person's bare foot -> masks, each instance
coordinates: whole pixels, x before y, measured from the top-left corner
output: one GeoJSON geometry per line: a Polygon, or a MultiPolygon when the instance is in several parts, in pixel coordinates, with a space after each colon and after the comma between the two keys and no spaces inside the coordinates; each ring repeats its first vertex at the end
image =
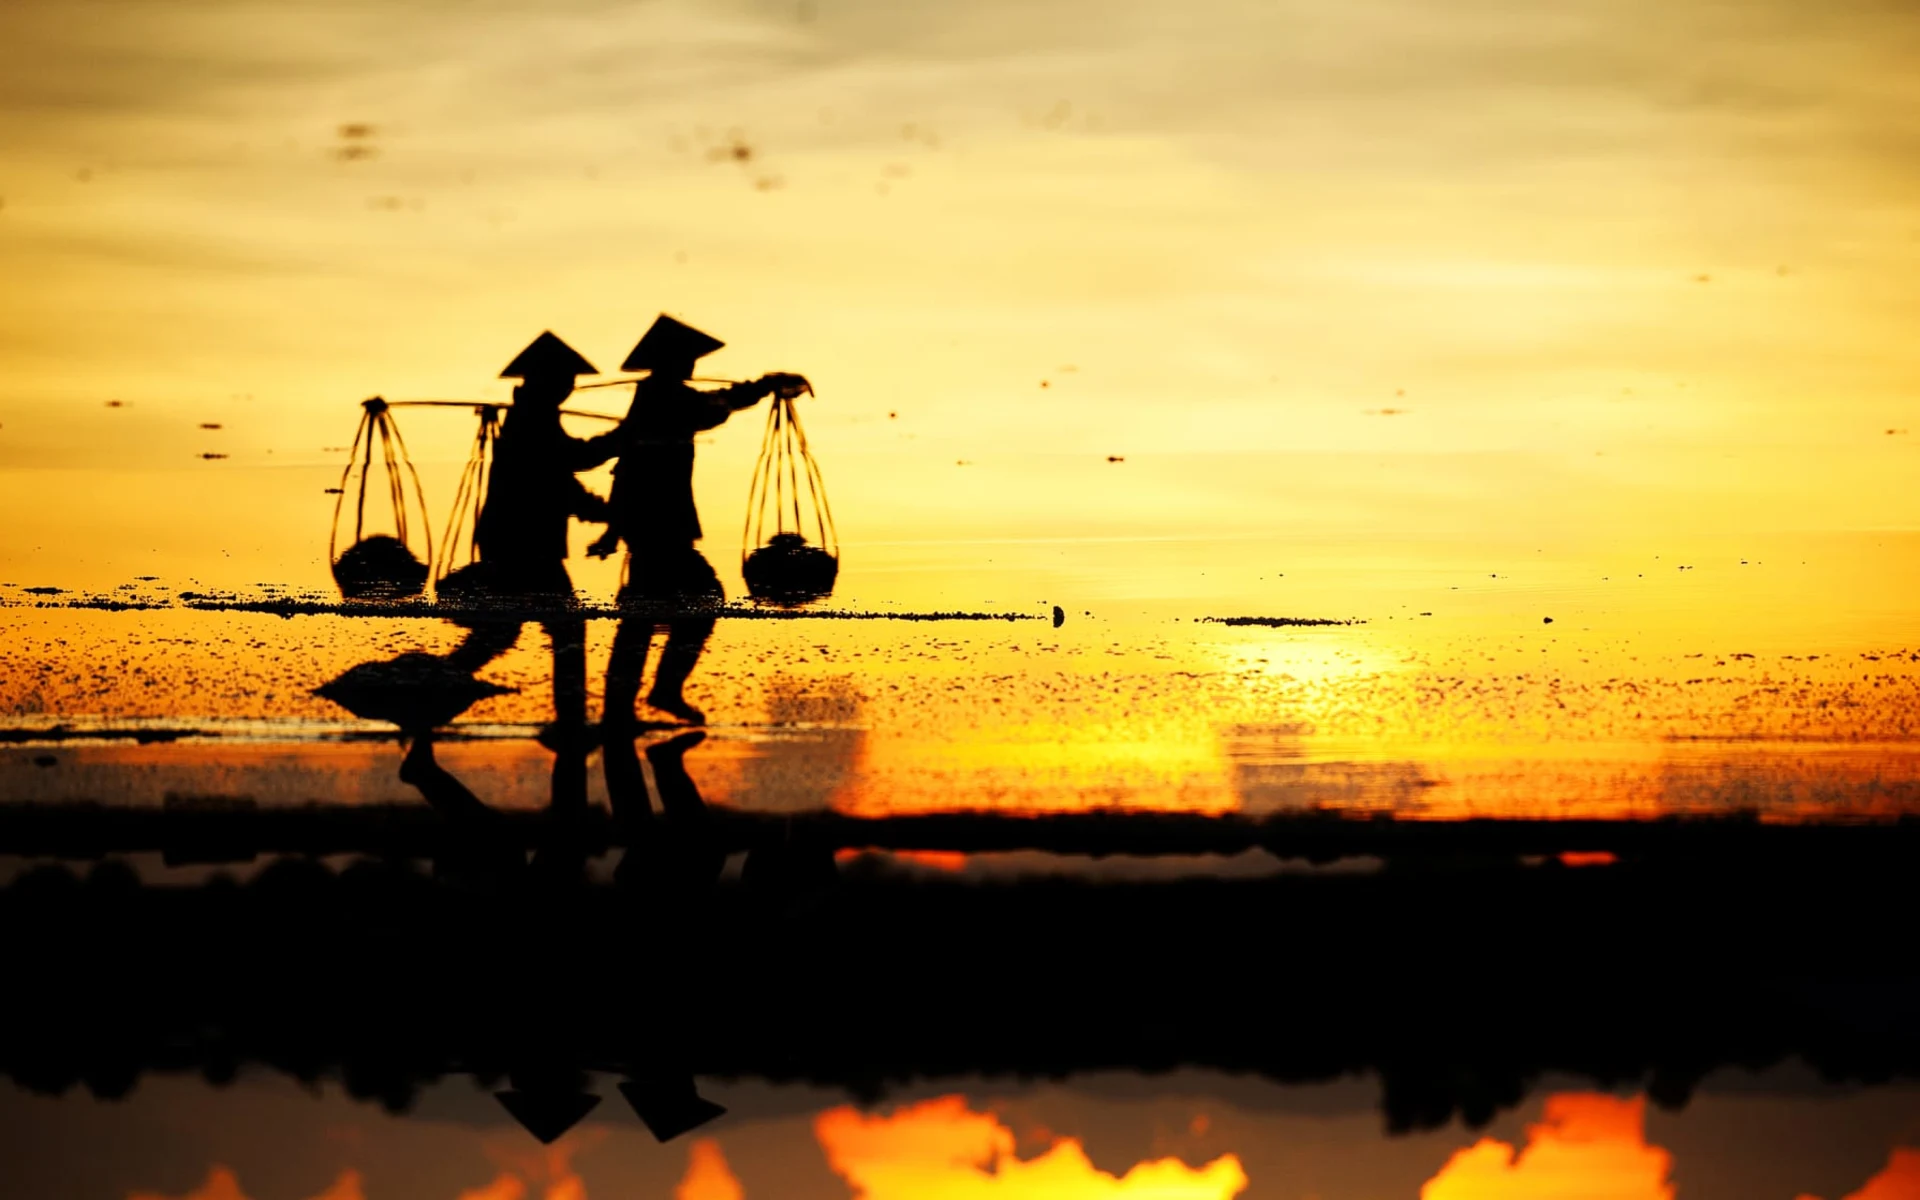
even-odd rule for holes
{"type": "Polygon", "coordinates": [[[701,710],[687,702],[683,695],[667,695],[655,692],[648,695],[646,702],[650,707],[669,713],[689,725],[706,725],[706,716],[701,710]]]}

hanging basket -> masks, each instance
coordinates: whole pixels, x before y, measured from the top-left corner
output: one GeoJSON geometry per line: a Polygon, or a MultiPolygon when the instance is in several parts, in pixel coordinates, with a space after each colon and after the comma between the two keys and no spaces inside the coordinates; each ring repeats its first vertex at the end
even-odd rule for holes
{"type": "Polygon", "coordinates": [[[750,595],[758,601],[780,605],[799,605],[831,595],[839,567],[839,545],[821,473],[809,450],[792,397],[776,394],[772,399],[766,429],[750,487],[741,571],[750,595]]]}
{"type": "Polygon", "coordinates": [[[469,604],[481,602],[488,592],[485,567],[480,563],[477,530],[486,501],[489,476],[504,409],[503,405],[480,405],[475,408],[478,426],[433,567],[436,597],[442,602],[469,604]]]}
{"type": "Polygon", "coordinates": [[[431,534],[427,529],[425,496],[387,401],[378,397],[366,400],[338,492],[328,553],[333,575],[344,598],[353,601],[395,600],[416,597],[424,591],[433,554],[431,534]],[[392,532],[367,533],[369,491],[375,492],[376,523],[381,492],[391,515],[392,532]],[[351,545],[336,554],[347,510],[347,495],[354,495],[351,545]],[[410,521],[425,540],[424,555],[416,551],[410,532],[410,521]],[[408,481],[412,486],[411,504],[406,493],[408,481]],[[382,481],[374,485],[376,473],[382,481]]]}

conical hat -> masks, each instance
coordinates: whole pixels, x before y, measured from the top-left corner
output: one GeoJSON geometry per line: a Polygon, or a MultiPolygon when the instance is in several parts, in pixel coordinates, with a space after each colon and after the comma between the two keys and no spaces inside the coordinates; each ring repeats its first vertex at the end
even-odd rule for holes
{"type": "Polygon", "coordinates": [[[553,333],[547,330],[541,334],[521,352],[501,373],[500,378],[514,378],[525,379],[539,377],[590,375],[599,373],[595,367],[553,333]]]}
{"type": "Polygon", "coordinates": [[[666,314],[661,314],[622,363],[621,369],[626,371],[655,369],[664,366],[675,366],[696,360],[722,347],[725,343],[687,325],[666,314]]]}

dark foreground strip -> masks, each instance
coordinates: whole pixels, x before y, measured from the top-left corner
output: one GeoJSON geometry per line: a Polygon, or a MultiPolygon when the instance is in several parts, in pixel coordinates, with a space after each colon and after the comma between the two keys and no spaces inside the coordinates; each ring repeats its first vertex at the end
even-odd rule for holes
{"type": "MultiPolygon", "coordinates": [[[[1794,862],[1912,860],[1920,854],[1920,817],[1868,823],[1778,823],[1744,813],[1645,820],[1492,819],[1416,820],[1315,813],[1273,815],[1098,812],[1037,815],[970,813],[861,817],[825,812],[778,814],[714,808],[705,816],[704,833],[720,853],[739,853],[778,840],[831,850],[868,849],[964,852],[1037,851],[1071,855],[1229,855],[1260,848],[1280,857],[1329,862],[1351,857],[1504,859],[1569,852],[1610,852],[1622,858],[1717,859],[1777,858],[1794,862]]],[[[453,829],[426,804],[258,807],[243,798],[212,805],[117,806],[99,803],[0,803],[0,854],[77,858],[145,852],[179,863],[238,862],[279,854],[428,857],[444,846],[453,829]]],[[[635,842],[603,809],[592,809],[569,826],[569,835],[594,854],[635,842]]],[[[542,811],[500,811],[497,837],[529,850],[548,837],[554,824],[542,811]]]]}
{"type": "Polygon", "coordinates": [[[931,882],[789,853],[720,886],[708,847],[667,838],[623,860],[614,885],[587,884],[562,856],[493,858],[478,844],[434,867],[362,859],[337,872],[314,860],[280,860],[246,883],[145,887],[123,864],[37,869],[0,892],[8,981],[0,1070],[28,1089],[122,1095],[147,1071],[192,1071],[222,1083],[250,1064],[344,1084],[351,1094],[404,1110],[424,1083],[456,1072],[562,1101],[589,1085],[585,1071],[657,1078],[674,1072],[822,1082],[873,1100],[908,1079],[1203,1067],[1305,1083],[1365,1071],[1380,1078],[1386,1123],[1393,1130],[1485,1123],[1552,1078],[1572,1074],[1607,1088],[1645,1087],[1660,1106],[1679,1107],[1714,1069],[1803,1059],[1827,1080],[1869,1085],[1920,1076],[1920,973],[1912,963],[1910,874],[1843,863],[1794,867],[1674,863],[1593,870],[1467,868],[1146,884],[931,882]]]}

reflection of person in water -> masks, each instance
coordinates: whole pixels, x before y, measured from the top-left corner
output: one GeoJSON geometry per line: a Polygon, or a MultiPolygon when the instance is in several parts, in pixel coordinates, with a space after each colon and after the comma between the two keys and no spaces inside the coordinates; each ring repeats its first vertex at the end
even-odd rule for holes
{"type": "Polygon", "coordinates": [[[704,723],[704,714],[685,700],[682,690],[715,624],[706,612],[726,599],[719,578],[695,544],[703,535],[692,491],[695,434],[721,425],[728,417],[770,395],[795,396],[807,386],[802,376],[780,373],[706,392],[688,385],[698,360],[724,343],[662,314],[622,364],[622,369],[649,372],[636,386],[632,406],[619,428],[589,442],[591,464],[616,456],[608,533],[589,549],[595,556],[609,555],[623,539],[628,549],[627,580],[620,593],[620,605],[638,612],[621,623],[614,642],[606,687],[605,722],[631,723],[653,635],[663,625],[667,636],[646,703],[695,725],[704,723]]]}
{"type": "MultiPolygon", "coordinates": [[[[434,856],[436,876],[490,890],[505,886],[523,874],[524,855],[501,816],[435,759],[435,729],[451,722],[477,701],[511,692],[510,688],[477,680],[439,656],[410,651],[395,658],[359,664],[314,691],[363,719],[392,722],[409,745],[398,774],[401,781],[415,788],[446,823],[447,837],[434,856]]],[[[556,786],[567,783],[572,774],[555,771],[556,786]]],[[[567,810],[566,797],[555,794],[556,807],[567,810]]]]}
{"type": "Polygon", "coordinates": [[[714,844],[708,810],[683,761],[687,751],[699,745],[706,735],[703,731],[690,730],[648,746],[645,753],[665,819],[655,819],[632,737],[611,738],[604,745],[603,762],[616,839],[629,847],[614,875],[618,883],[692,894],[712,886],[724,864],[724,856],[714,844]]]}
{"type": "MultiPolygon", "coordinates": [[[[541,620],[552,644],[556,725],[563,730],[577,730],[585,725],[586,677],[584,620],[569,610],[575,598],[565,565],[569,518],[604,519],[607,505],[577,480],[574,473],[605,458],[594,459],[588,443],[568,435],[560,424],[559,407],[572,392],[577,375],[598,373],[591,364],[552,333],[544,332],[506,367],[501,377],[521,379],[495,445],[485,504],[474,529],[480,562],[447,580],[471,590],[482,603],[553,611],[541,620]]],[[[447,659],[456,668],[471,674],[512,647],[522,629],[522,620],[504,618],[472,620],[472,633],[447,659]]],[[[463,589],[441,586],[442,595],[463,589]]]]}

